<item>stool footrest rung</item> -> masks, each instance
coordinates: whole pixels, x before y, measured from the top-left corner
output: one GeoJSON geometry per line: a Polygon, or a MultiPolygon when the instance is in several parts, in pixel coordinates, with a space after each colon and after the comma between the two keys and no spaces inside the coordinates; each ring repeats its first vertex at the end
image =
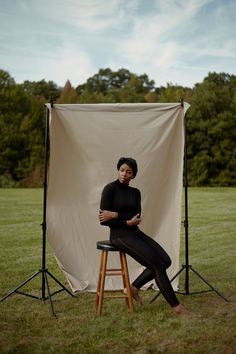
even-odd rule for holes
{"type": "MultiPolygon", "coordinates": [[[[109,290],[103,290],[103,293],[110,293],[121,292],[124,290],[117,289],[111,290],[107,289],[109,290]]],[[[98,297],[102,295],[101,294],[98,290],[97,292],[97,295],[98,297]]],[[[124,294],[123,297],[128,297],[128,295],[124,294]]]]}
{"type": "Polygon", "coordinates": [[[115,296],[110,295],[112,296],[104,296],[105,299],[119,298],[122,299],[127,298],[129,297],[125,295],[121,296],[123,295],[118,296],[114,295],[115,296]]]}
{"type": "Polygon", "coordinates": [[[106,271],[105,275],[106,273],[106,276],[115,276],[120,275],[118,276],[124,275],[124,272],[114,272],[106,271]]]}
{"type": "MultiPolygon", "coordinates": [[[[107,290],[102,291],[108,293],[109,292],[113,293],[114,292],[121,292],[125,291],[122,289],[117,289],[111,290],[107,289],[107,290]]],[[[125,295],[127,295],[126,293],[125,295]]]]}
{"type": "Polygon", "coordinates": [[[119,268],[107,268],[107,271],[120,271],[123,269],[119,268]]]}

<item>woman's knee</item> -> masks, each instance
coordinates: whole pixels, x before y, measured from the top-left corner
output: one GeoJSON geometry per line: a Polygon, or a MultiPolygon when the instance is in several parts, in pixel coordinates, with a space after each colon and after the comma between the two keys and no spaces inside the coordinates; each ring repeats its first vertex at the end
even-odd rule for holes
{"type": "Polygon", "coordinates": [[[156,267],[165,270],[167,269],[171,266],[172,262],[170,258],[171,257],[167,257],[163,258],[160,260],[159,258],[156,262],[156,267]]]}
{"type": "Polygon", "coordinates": [[[172,263],[171,259],[169,256],[166,261],[166,269],[170,267],[172,263]]]}

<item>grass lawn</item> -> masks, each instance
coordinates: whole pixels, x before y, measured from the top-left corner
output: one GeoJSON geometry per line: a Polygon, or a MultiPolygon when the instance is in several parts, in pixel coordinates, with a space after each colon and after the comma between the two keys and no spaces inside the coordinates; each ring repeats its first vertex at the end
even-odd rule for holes
{"type": "MultiPolygon", "coordinates": [[[[116,300],[105,301],[103,315],[100,319],[95,316],[95,294],[83,293],[72,297],[64,291],[54,296],[53,301],[56,317],[51,316],[49,305],[47,301],[42,302],[16,293],[0,303],[0,353],[56,353],[60,354],[71,353],[127,353],[131,354],[160,353],[210,353],[219,354],[236,353],[236,216],[236,188],[189,188],[189,232],[190,264],[228,299],[228,304],[213,291],[191,295],[178,295],[179,299],[190,311],[191,315],[180,319],[173,314],[161,295],[153,304],[148,304],[155,294],[153,290],[142,291],[145,305],[141,307],[135,305],[135,315],[130,315],[123,303],[116,300]]],[[[16,286],[41,267],[41,247],[42,233],[41,229],[43,193],[41,189],[0,189],[0,268],[0,298],[5,295],[16,286]]],[[[47,249],[47,268],[68,288],[64,277],[57,265],[51,250],[47,249]]],[[[41,277],[39,275],[21,290],[40,297],[41,277]]],[[[190,293],[209,289],[194,273],[190,272],[190,293]]],[[[180,263],[184,262],[184,230],[182,230],[180,263]]],[[[180,287],[183,288],[185,272],[181,272],[180,287]]],[[[51,292],[58,288],[54,282],[50,282],[51,292]]]]}

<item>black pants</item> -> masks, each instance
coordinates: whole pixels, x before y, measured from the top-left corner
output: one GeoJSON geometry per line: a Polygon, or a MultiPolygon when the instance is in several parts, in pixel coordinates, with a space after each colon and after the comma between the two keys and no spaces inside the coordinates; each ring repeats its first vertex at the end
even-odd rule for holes
{"type": "Polygon", "coordinates": [[[179,302],[172,287],[166,272],[166,270],[171,264],[171,259],[162,247],[158,243],[138,229],[136,230],[119,230],[122,232],[117,232],[117,230],[113,233],[111,229],[111,242],[120,250],[128,254],[138,262],[146,267],[146,268],[131,285],[139,289],[148,282],[154,279],[159,289],[169,304],[173,307],[179,304],[179,302]]]}

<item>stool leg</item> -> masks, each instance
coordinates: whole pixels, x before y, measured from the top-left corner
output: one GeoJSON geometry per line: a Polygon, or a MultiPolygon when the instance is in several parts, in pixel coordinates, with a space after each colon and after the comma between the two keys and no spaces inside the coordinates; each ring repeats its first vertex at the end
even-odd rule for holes
{"type": "Polygon", "coordinates": [[[129,307],[128,296],[129,296],[128,293],[128,287],[126,283],[127,283],[125,276],[125,265],[124,258],[125,256],[126,258],[125,253],[121,252],[119,252],[121,268],[122,279],[123,283],[123,288],[125,289],[126,287],[127,292],[126,296],[124,298],[127,306],[129,307]]]}
{"type": "Polygon", "coordinates": [[[130,285],[130,283],[128,269],[127,263],[126,254],[122,252],[120,252],[120,258],[121,262],[122,274],[124,288],[128,289],[127,290],[127,295],[126,302],[128,306],[131,313],[135,312],[134,311],[133,301],[132,296],[130,285]]]}
{"type": "Polygon", "coordinates": [[[101,261],[99,279],[97,291],[97,316],[101,316],[103,302],[104,294],[104,289],[106,272],[107,260],[108,252],[106,251],[102,251],[101,257],[101,261]]]}
{"type": "Polygon", "coordinates": [[[99,268],[98,279],[97,285],[96,298],[96,310],[98,306],[100,291],[101,283],[101,281],[102,268],[103,262],[103,254],[101,251],[100,262],[99,268]]]}

